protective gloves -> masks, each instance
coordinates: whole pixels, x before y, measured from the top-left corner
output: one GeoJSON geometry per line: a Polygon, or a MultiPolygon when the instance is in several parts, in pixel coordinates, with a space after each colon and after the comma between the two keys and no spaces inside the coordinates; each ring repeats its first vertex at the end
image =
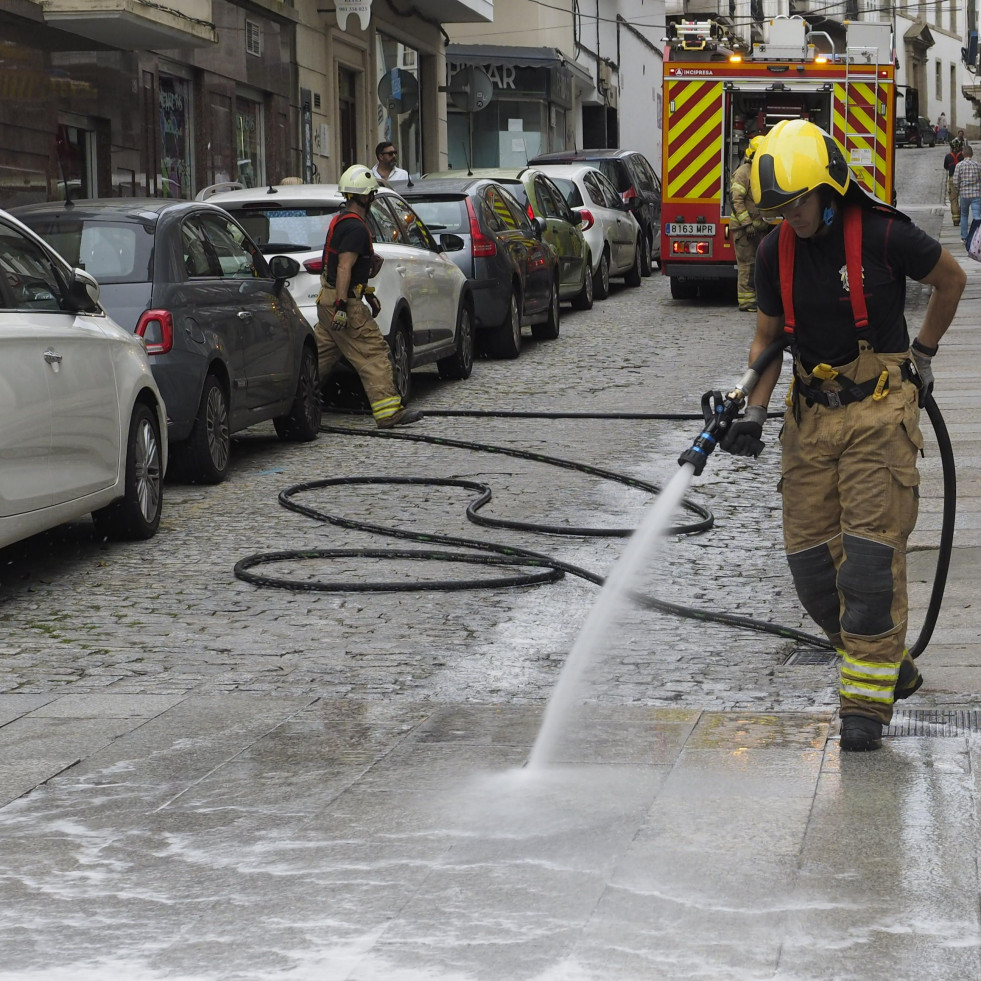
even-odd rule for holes
{"type": "Polygon", "coordinates": [[[760,233],[766,233],[772,227],[762,218],[753,219],[752,226],[754,230],[760,233]]]}
{"type": "Polygon", "coordinates": [[[918,339],[914,339],[911,346],[911,352],[920,383],[919,387],[918,404],[923,407],[927,398],[931,395],[934,385],[934,376],[932,370],[932,358],[937,352],[937,348],[930,349],[920,343],[918,339]]]}
{"type": "Polygon", "coordinates": [[[364,298],[368,305],[372,316],[374,319],[378,316],[381,310],[381,304],[374,292],[373,288],[365,289],[364,298]]]}
{"type": "Polygon", "coordinates": [[[765,407],[757,405],[748,405],[740,419],[731,424],[720,444],[720,448],[736,456],[757,457],[765,446],[761,438],[763,426],[768,412],[765,407]]]}
{"type": "Polygon", "coordinates": [[[334,305],[334,313],[330,325],[331,329],[338,330],[346,329],[348,325],[348,315],[346,309],[346,302],[342,299],[337,299],[334,305]]]}

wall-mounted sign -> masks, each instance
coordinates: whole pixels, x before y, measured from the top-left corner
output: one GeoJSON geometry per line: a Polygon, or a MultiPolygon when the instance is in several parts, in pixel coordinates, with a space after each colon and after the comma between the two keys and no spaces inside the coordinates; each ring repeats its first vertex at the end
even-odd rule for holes
{"type": "Polygon", "coordinates": [[[372,0],[335,0],[335,5],[338,25],[341,30],[345,30],[348,17],[354,15],[358,17],[362,31],[368,28],[370,20],[370,11],[372,0]]]}

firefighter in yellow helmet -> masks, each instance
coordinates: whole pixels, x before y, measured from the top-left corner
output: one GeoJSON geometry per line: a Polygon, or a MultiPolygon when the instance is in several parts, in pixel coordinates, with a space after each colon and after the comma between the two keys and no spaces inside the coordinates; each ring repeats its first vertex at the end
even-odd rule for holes
{"type": "MultiPolygon", "coordinates": [[[[810,121],[781,121],[765,138],[754,157],[751,184],[762,213],[784,218],[778,232],[763,240],[756,263],[757,325],[749,360],[789,332],[795,368],[781,435],[784,544],[795,587],[803,606],[842,655],[839,686],[842,751],[879,749],[884,725],[890,723],[894,699],[912,696],[923,680],[904,647],[907,624],[906,547],[917,517],[917,453],[922,446],[918,405],[932,395],[932,359],[955,313],[967,277],[954,258],[903,214],[867,196],[850,175],[842,149],[834,139],[810,121]],[[904,313],[906,277],[932,286],[929,303],[911,346],[904,313]]],[[[778,358],[763,371],[740,421],[735,422],[720,445],[736,455],[758,455],[766,408],[783,366],[778,358]]]]}
{"type": "Polygon", "coordinates": [[[377,178],[364,165],[354,165],[346,170],[338,182],[338,189],[347,201],[331,223],[324,246],[320,293],[317,298],[318,323],[315,329],[318,344],[320,377],[324,380],[343,355],[359,374],[378,428],[407,425],[422,419],[422,413],[404,407],[395,384],[390,350],[374,318],[380,310],[380,304],[368,282],[380,269],[382,260],[374,252],[366,218],[372,200],[379,187],[377,178]]]}
{"type": "Polygon", "coordinates": [[[750,140],[745,152],[743,161],[733,174],[730,183],[731,211],[730,227],[737,264],[737,296],[739,309],[746,312],[755,312],[757,308],[754,280],[756,254],[760,242],[770,229],[769,224],[762,217],[752,197],[750,188],[751,172],[751,161],[764,137],[757,135],[750,140]]]}

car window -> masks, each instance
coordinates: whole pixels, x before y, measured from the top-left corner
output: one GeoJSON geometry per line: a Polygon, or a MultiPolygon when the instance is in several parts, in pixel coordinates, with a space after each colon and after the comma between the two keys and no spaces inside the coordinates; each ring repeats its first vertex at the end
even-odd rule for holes
{"type": "Polygon", "coordinates": [[[400,224],[382,198],[375,198],[370,205],[368,213],[368,222],[375,242],[382,244],[407,244],[404,232],[400,224]]]}
{"type": "Polygon", "coordinates": [[[203,231],[192,218],[183,222],[181,226],[181,241],[183,262],[188,277],[220,276],[220,269],[217,264],[217,257],[209,246],[203,231]]]}
{"type": "Polygon", "coordinates": [[[552,191],[544,180],[540,177],[536,177],[534,182],[536,197],[543,217],[556,219],[562,217],[558,204],[553,196],[552,191]]]}
{"type": "Polygon", "coordinates": [[[508,185],[507,187],[516,192],[520,191],[521,195],[509,193],[509,190],[501,189],[500,194],[502,200],[509,208],[520,231],[528,237],[534,234],[528,209],[529,205],[523,184],[508,185]]]}
{"type": "Polygon", "coordinates": [[[570,207],[562,193],[555,184],[552,179],[547,177],[542,178],[544,187],[547,188],[554,203],[556,216],[561,219],[568,222],[573,222],[573,218],[570,207]]]}
{"type": "Polygon", "coordinates": [[[646,158],[639,154],[635,154],[630,158],[633,169],[636,173],[640,188],[649,193],[656,192],[659,188],[659,183],[654,172],[646,158]]]}
{"type": "Polygon", "coordinates": [[[438,199],[428,200],[413,198],[412,202],[416,212],[422,219],[431,232],[449,232],[459,234],[470,234],[469,219],[464,200],[442,200],[438,199]]]}
{"type": "Polygon", "coordinates": [[[408,242],[414,246],[432,251],[436,251],[436,244],[425,224],[418,216],[411,206],[402,199],[391,195],[386,195],[387,202],[405,229],[408,242]]]}
{"type": "Polygon", "coordinates": [[[572,208],[580,207],[584,205],[584,201],[579,188],[573,180],[565,178],[553,178],[553,184],[556,186],[568,205],[572,208]]]}
{"type": "Polygon", "coordinates": [[[252,243],[248,241],[243,231],[230,219],[218,214],[203,214],[197,217],[201,227],[208,241],[217,255],[220,273],[223,277],[240,279],[249,278],[264,274],[266,268],[257,268],[256,263],[257,254],[252,243]]]}
{"type": "Polygon", "coordinates": [[[303,205],[273,208],[248,206],[234,209],[232,213],[249,235],[260,247],[264,254],[280,251],[312,251],[323,247],[332,218],[340,209],[340,203],[330,202],[322,205],[303,205]]]}
{"type": "Polygon", "coordinates": [[[598,174],[587,173],[583,175],[583,181],[588,195],[592,204],[607,208],[611,207],[608,199],[605,195],[602,187],[599,183],[598,174]]]}
{"type": "Polygon", "coordinates": [[[66,309],[62,286],[55,272],[55,263],[42,248],[17,229],[0,224],[0,301],[6,309],[37,311],[57,311],[66,309]]]}
{"type": "Polygon", "coordinates": [[[498,231],[515,230],[519,227],[519,223],[507,202],[501,190],[494,187],[487,187],[483,193],[483,199],[486,224],[491,230],[498,231]]]}
{"type": "Polygon", "coordinates": [[[602,173],[599,172],[589,175],[593,178],[596,185],[602,192],[607,207],[616,209],[622,207],[622,200],[616,189],[602,173]]]}
{"type": "Polygon", "coordinates": [[[617,190],[621,194],[629,189],[631,185],[631,180],[625,166],[621,160],[603,159],[598,162],[598,168],[610,181],[617,190]]]}

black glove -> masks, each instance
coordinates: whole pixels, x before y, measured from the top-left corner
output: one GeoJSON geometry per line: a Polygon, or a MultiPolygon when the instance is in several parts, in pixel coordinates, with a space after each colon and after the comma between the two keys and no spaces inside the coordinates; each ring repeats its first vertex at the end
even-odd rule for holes
{"type": "Polygon", "coordinates": [[[737,456],[751,457],[758,457],[765,445],[761,439],[763,426],[767,413],[765,406],[751,405],[746,408],[742,418],[731,424],[719,445],[725,451],[737,456]]]}
{"type": "Polygon", "coordinates": [[[930,349],[920,343],[918,339],[914,339],[911,346],[911,352],[919,380],[918,404],[922,409],[926,400],[932,393],[934,385],[934,378],[932,370],[932,358],[937,353],[937,348],[930,349]]]}

